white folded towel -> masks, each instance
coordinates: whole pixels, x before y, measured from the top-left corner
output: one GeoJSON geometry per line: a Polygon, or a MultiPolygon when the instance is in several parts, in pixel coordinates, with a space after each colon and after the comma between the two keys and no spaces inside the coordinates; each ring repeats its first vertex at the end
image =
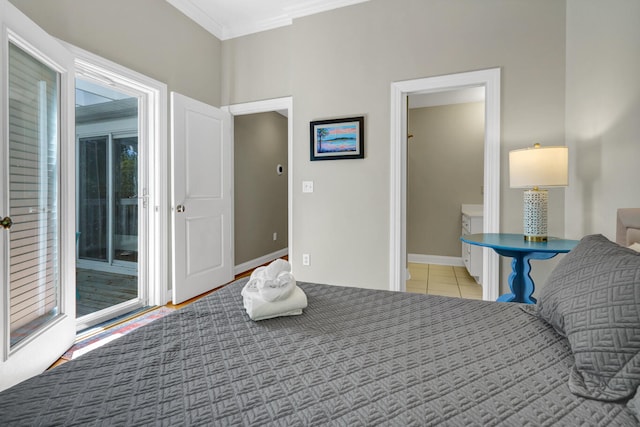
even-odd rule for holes
{"type": "Polygon", "coordinates": [[[302,309],[307,306],[306,296],[302,290],[296,286],[295,278],[291,273],[291,266],[289,262],[281,259],[277,259],[266,267],[260,267],[255,270],[242,290],[243,304],[247,312],[252,320],[261,320],[280,316],[297,315],[302,314],[302,309]]]}
{"type": "Polygon", "coordinates": [[[258,267],[252,274],[249,281],[250,286],[255,286],[263,299],[270,302],[280,301],[289,297],[293,291],[296,283],[294,276],[291,273],[291,267],[289,262],[281,259],[277,259],[266,267],[258,267]]]}
{"type": "Polygon", "coordinates": [[[294,286],[293,291],[288,298],[273,302],[267,301],[261,297],[256,287],[251,286],[248,281],[242,291],[243,300],[243,304],[250,318],[255,321],[263,320],[281,316],[285,316],[298,315],[302,314],[302,309],[307,307],[307,299],[306,295],[298,286],[294,286]]]}

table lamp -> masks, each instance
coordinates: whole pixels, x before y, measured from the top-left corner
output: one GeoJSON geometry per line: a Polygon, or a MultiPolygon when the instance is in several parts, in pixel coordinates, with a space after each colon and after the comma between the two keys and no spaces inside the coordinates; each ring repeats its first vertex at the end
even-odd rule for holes
{"type": "Polygon", "coordinates": [[[509,172],[511,188],[528,188],[524,193],[524,239],[528,241],[547,241],[547,217],[548,191],[539,187],[555,187],[568,185],[568,148],[564,146],[557,146],[543,147],[537,143],[531,148],[514,150],[509,152],[509,172]]]}

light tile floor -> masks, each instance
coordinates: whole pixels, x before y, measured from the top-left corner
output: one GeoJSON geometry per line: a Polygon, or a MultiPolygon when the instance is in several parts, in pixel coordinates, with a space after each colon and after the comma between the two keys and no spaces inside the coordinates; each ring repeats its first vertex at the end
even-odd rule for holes
{"type": "Polygon", "coordinates": [[[406,283],[406,288],[407,292],[436,295],[472,299],[482,299],[482,288],[468,273],[465,267],[458,267],[430,264],[409,263],[408,266],[411,277],[406,283]]]}

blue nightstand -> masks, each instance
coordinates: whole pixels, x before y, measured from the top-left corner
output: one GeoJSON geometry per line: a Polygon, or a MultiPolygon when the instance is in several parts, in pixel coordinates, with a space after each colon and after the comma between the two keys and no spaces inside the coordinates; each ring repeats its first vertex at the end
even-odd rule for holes
{"type": "Polygon", "coordinates": [[[535,285],[530,275],[531,268],[530,263],[531,259],[543,260],[552,258],[559,253],[567,253],[577,245],[578,241],[549,237],[546,242],[533,242],[525,241],[522,234],[489,233],[487,234],[478,234],[464,235],[459,239],[469,244],[492,248],[500,255],[513,258],[511,263],[512,271],[509,277],[509,285],[512,293],[502,295],[496,300],[502,302],[516,302],[533,304],[537,301],[532,295],[535,289],[535,285]]]}

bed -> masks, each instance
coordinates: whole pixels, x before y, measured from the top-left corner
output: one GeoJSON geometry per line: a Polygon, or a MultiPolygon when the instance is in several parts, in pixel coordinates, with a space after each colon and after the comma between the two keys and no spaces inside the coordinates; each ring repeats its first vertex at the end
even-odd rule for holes
{"type": "MultiPolygon", "coordinates": [[[[537,306],[479,301],[299,282],[309,302],[302,315],[253,322],[244,311],[240,292],[247,279],[240,280],[192,304],[89,353],[0,393],[0,425],[285,425],[289,426],[326,425],[364,426],[381,425],[483,425],[638,425],[640,398],[635,398],[635,389],[640,383],[640,344],[632,338],[640,336],[638,305],[640,281],[640,254],[599,236],[588,236],[554,268],[537,306]],[[601,259],[626,260],[624,273],[616,275],[615,292],[626,291],[625,304],[615,306],[626,313],[625,335],[631,337],[622,349],[608,341],[587,343],[609,352],[605,370],[615,366],[603,382],[584,366],[584,311],[577,319],[577,332],[566,292],[575,296],[577,289],[585,288],[585,263],[601,263],[601,259]],[[629,300],[628,290],[638,298],[629,300]]],[[[592,337],[596,342],[605,325],[592,337]]],[[[586,363],[594,365],[592,353],[586,363]]]]}

